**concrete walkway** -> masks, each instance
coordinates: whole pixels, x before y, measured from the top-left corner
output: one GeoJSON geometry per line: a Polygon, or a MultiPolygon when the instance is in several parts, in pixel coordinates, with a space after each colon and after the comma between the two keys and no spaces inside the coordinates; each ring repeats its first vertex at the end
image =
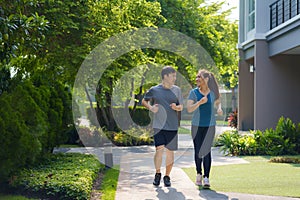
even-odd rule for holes
{"type": "MultiPolygon", "coordinates": [[[[154,177],[154,172],[153,155],[155,151],[154,147],[142,147],[143,151],[134,151],[134,150],[126,155],[124,155],[120,161],[120,172],[116,196],[115,200],[196,200],[200,199],[211,200],[280,200],[295,200],[296,198],[277,197],[271,196],[253,195],[234,193],[225,193],[212,190],[199,190],[194,183],[185,173],[181,168],[194,167],[193,154],[193,150],[190,135],[179,135],[179,149],[175,154],[175,164],[170,176],[172,185],[171,187],[164,187],[162,180],[159,187],[152,186],[152,182],[154,177]]],[[[244,164],[248,162],[240,158],[234,157],[226,157],[220,154],[218,148],[213,148],[212,153],[213,161],[213,165],[244,164]]],[[[162,168],[162,176],[164,173],[164,168],[162,168]]]]}
{"type": "MultiPolygon", "coordinates": [[[[154,171],[153,157],[155,150],[154,146],[122,147],[112,147],[113,157],[113,161],[115,165],[120,165],[120,172],[115,200],[203,200],[201,199],[210,200],[295,200],[300,198],[293,198],[273,196],[252,195],[248,194],[218,192],[213,190],[213,185],[211,190],[198,189],[181,168],[195,167],[193,159],[193,150],[192,139],[189,134],[179,134],[179,149],[175,154],[175,161],[173,169],[170,175],[172,184],[171,187],[164,187],[162,180],[159,187],[154,187],[152,183],[154,176],[155,169],[154,171]]],[[[213,148],[212,153],[213,165],[244,164],[248,162],[238,157],[226,157],[221,154],[217,148],[213,148]]],[[[104,162],[104,148],[74,148],[72,149],[65,149],[65,152],[72,152],[91,153],[96,155],[103,164],[104,162]]],[[[164,173],[164,168],[162,168],[162,176],[164,173]]],[[[217,129],[217,133],[222,130],[217,129]]],[[[64,149],[60,149],[59,151],[64,151],[64,149]]],[[[165,162],[163,159],[163,166],[165,162]]]]}

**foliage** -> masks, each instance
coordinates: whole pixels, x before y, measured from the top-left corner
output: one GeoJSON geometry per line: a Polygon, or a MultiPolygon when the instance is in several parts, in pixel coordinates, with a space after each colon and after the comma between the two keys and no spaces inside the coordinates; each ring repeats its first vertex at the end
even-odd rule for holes
{"type": "Polygon", "coordinates": [[[229,114],[228,119],[227,117],[228,123],[228,125],[233,128],[237,128],[238,122],[238,113],[237,108],[236,110],[230,113],[229,114]]]}
{"type": "MultiPolygon", "coordinates": [[[[129,0],[125,1],[89,1],[90,15],[87,17],[94,27],[86,33],[87,43],[92,50],[97,45],[107,39],[119,33],[121,33],[127,30],[133,30],[138,28],[151,27],[156,27],[158,19],[163,18],[160,14],[160,5],[156,2],[149,2],[145,0],[129,0]]],[[[112,99],[112,93],[118,81],[126,72],[135,67],[152,62],[152,58],[146,54],[147,50],[137,49],[119,57],[107,68],[100,78],[97,88],[92,88],[96,91],[97,111],[96,109],[97,114],[102,116],[104,125],[109,130],[115,130],[115,125],[111,111],[112,99]]],[[[110,55],[109,49],[114,48],[109,46],[107,48],[107,52],[104,52],[107,58],[108,63],[110,55]]],[[[122,41],[125,45],[130,44],[131,41],[126,41],[122,41]]],[[[140,74],[133,79],[140,79],[141,75],[140,74]]]]}
{"type": "Polygon", "coordinates": [[[257,131],[252,131],[248,134],[241,134],[236,130],[230,131],[226,131],[217,137],[216,145],[221,146],[221,150],[231,155],[270,155],[274,156],[279,155],[294,155],[300,153],[299,148],[300,131],[298,127],[300,127],[298,123],[297,129],[295,124],[288,118],[281,117],[278,122],[275,130],[271,129],[266,129],[265,131],[255,130],[257,131]]]}
{"type": "MultiPolygon", "coordinates": [[[[134,109],[131,105],[127,108],[126,108],[119,106],[114,106],[110,108],[113,110],[114,116],[117,116],[118,122],[118,123],[123,125],[122,129],[128,129],[132,126],[137,126],[135,125],[142,126],[146,126],[150,124],[150,121],[149,112],[146,108],[139,106],[138,106],[134,109]],[[125,113],[129,113],[129,115],[131,118],[133,123],[130,123],[130,122],[125,115],[125,113]]],[[[100,111],[97,110],[100,108],[94,108],[97,112],[97,120],[92,117],[90,108],[87,108],[88,119],[90,120],[91,125],[96,126],[99,124],[105,128],[105,124],[103,124],[104,118],[103,120],[103,115],[100,114],[100,111]]],[[[115,131],[119,131],[120,130],[117,126],[117,124],[116,124],[113,130],[115,131]]]]}
{"type": "Polygon", "coordinates": [[[279,163],[289,163],[300,164],[300,158],[294,157],[274,157],[270,159],[270,162],[279,163]]]}
{"type": "MultiPolygon", "coordinates": [[[[157,27],[173,29],[193,38],[204,47],[222,70],[222,77],[226,73],[226,78],[227,86],[232,88],[236,86],[236,82],[229,83],[229,77],[236,79],[235,73],[237,70],[237,51],[235,48],[237,37],[237,27],[235,23],[231,24],[226,18],[229,11],[220,14],[216,14],[221,8],[221,4],[216,4],[209,6],[201,6],[202,1],[146,1],[142,0],[136,1],[129,0],[124,2],[119,1],[107,2],[90,2],[91,11],[89,17],[89,19],[94,26],[87,34],[88,43],[91,49],[102,41],[119,33],[127,30],[145,27],[157,27]]],[[[193,84],[195,75],[198,68],[204,66],[193,66],[185,60],[179,56],[166,51],[153,49],[137,49],[118,58],[108,67],[102,75],[97,88],[92,88],[96,93],[97,108],[96,113],[104,118],[101,121],[108,130],[114,130],[116,126],[114,122],[110,107],[112,104],[112,94],[120,78],[128,71],[138,66],[145,65],[145,73],[138,73],[144,70],[136,70],[133,76],[128,76],[127,83],[139,83],[139,87],[132,87],[128,84],[122,87],[129,91],[127,97],[135,95],[134,99],[136,103],[141,97],[141,92],[148,88],[136,89],[143,85],[143,78],[149,67],[147,64],[153,65],[157,64],[177,66],[179,72],[189,79],[190,83],[193,84]]],[[[130,41],[121,41],[126,45],[130,41]]],[[[103,53],[109,55],[108,51],[103,53]]],[[[127,100],[124,100],[126,106],[127,100]]],[[[106,47],[109,49],[114,47],[106,47]]]]}
{"type": "Polygon", "coordinates": [[[45,39],[45,33],[48,28],[48,22],[45,18],[45,16],[40,16],[35,10],[37,9],[38,5],[37,1],[21,1],[13,2],[6,0],[2,0],[0,11],[0,61],[6,61],[7,64],[12,57],[24,56],[35,55],[37,50],[39,50],[41,42],[45,39]]]}
{"type": "MultiPolygon", "coordinates": [[[[218,77],[220,82],[225,84],[226,88],[232,88],[236,87],[237,83],[238,57],[238,52],[236,47],[238,36],[238,26],[236,22],[231,22],[225,18],[230,14],[231,10],[221,11],[221,8],[224,2],[208,4],[204,1],[185,1],[179,0],[175,1],[171,0],[159,0],[162,8],[162,15],[168,20],[164,21],[160,21],[159,27],[171,28],[172,29],[180,32],[196,40],[209,54],[215,62],[219,72],[215,72],[218,77]]],[[[176,58],[174,65],[179,67],[179,71],[187,77],[189,77],[190,83],[193,84],[196,73],[199,68],[203,67],[200,62],[198,66],[192,66],[188,63],[180,58],[176,58]]]]}
{"type": "MultiPolygon", "coordinates": [[[[235,45],[235,35],[236,27],[225,20],[226,13],[216,14],[221,5],[218,4],[206,7],[200,5],[203,1],[157,1],[135,0],[118,1],[104,0],[99,1],[73,0],[24,0],[16,1],[2,0],[0,10],[0,71],[1,137],[1,146],[5,147],[0,150],[1,161],[2,161],[0,176],[9,174],[16,169],[36,161],[40,154],[51,152],[55,146],[68,140],[68,135],[76,135],[71,108],[71,101],[70,96],[75,76],[85,57],[95,46],[109,38],[127,30],[148,27],[158,27],[167,28],[179,31],[193,38],[203,46],[211,54],[218,66],[235,66],[235,55],[231,47],[235,45]]],[[[99,81],[96,91],[97,109],[98,115],[102,116],[108,130],[115,130],[115,126],[111,110],[113,89],[124,74],[138,66],[144,66],[142,70],[131,76],[125,82],[132,82],[138,86],[125,88],[134,98],[134,105],[131,116],[140,110],[135,108],[144,91],[152,85],[148,83],[144,84],[143,78],[150,66],[162,64],[174,65],[179,71],[193,82],[196,68],[178,56],[166,51],[151,49],[138,49],[121,56],[110,65],[99,81]]],[[[142,123],[141,119],[146,119],[146,114],[141,110],[143,114],[139,114],[136,123],[142,123]]],[[[130,143],[136,144],[135,139],[129,137],[130,143]]],[[[151,142],[146,136],[145,143],[151,142]]],[[[129,105],[127,98],[125,107],[129,105]]]]}
{"type": "Polygon", "coordinates": [[[0,121],[0,128],[1,132],[0,137],[0,142],[1,146],[0,155],[1,162],[0,169],[0,176],[3,181],[8,177],[11,172],[21,167],[27,163],[32,163],[36,158],[38,156],[41,149],[41,145],[39,141],[36,140],[34,135],[30,133],[30,129],[26,126],[25,122],[22,118],[22,114],[14,112],[11,98],[8,94],[4,93],[0,99],[0,114],[1,112],[0,121]]]}
{"type": "Polygon", "coordinates": [[[104,170],[105,166],[100,164],[96,157],[92,155],[86,155],[73,153],[71,154],[53,154],[44,160],[44,161],[32,168],[26,168],[22,169],[11,178],[10,182],[10,186],[16,189],[22,193],[26,193],[26,191],[30,191],[44,198],[69,199],[89,199],[94,179],[97,177],[99,170],[104,170]]]}
{"type": "Polygon", "coordinates": [[[100,129],[84,127],[80,127],[78,131],[79,137],[79,145],[89,147],[99,147],[104,145],[104,143],[108,142],[107,138],[104,132],[100,129]]]}
{"type": "Polygon", "coordinates": [[[69,101],[71,97],[66,95],[66,91],[57,84],[56,89],[43,86],[37,87],[33,85],[31,81],[23,81],[23,82],[14,87],[12,91],[6,92],[0,96],[1,114],[1,136],[0,144],[4,148],[0,151],[0,155],[2,162],[0,175],[2,178],[6,177],[14,170],[32,163],[36,161],[44,154],[52,152],[53,148],[66,140],[66,130],[70,128],[71,120],[70,113],[68,105],[63,105],[65,101],[69,101]]]}
{"type": "Polygon", "coordinates": [[[16,195],[1,195],[0,193],[0,199],[3,200],[35,200],[33,199],[29,198],[31,199],[22,196],[16,195]]]}
{"type": "Polygon", "coordinates": [[[256,141],[255,141],[253,136],[249,135],[245,135],[241,136],[236,129],[231,131],[226,131],[220,135],[218,137],[215,145],[217,146],[221,146],[220,149],[224,152],[229,155],[255,155],[256,153],[256,141]]]}
{"type": "Polygon", "coordinates": [[[106,134],[109,139],[114,145],[119,146],[129,146],[146,145],[153,144],[153,138],[152,134],[151,129],[139,128],[132,128],[123,132],[114,132],[108,131],[106,134]]]}

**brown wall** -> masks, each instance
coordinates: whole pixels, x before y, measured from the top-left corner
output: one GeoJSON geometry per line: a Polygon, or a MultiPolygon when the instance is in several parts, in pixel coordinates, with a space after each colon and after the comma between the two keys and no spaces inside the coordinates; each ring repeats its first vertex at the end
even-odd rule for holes
{"type": "Polygon", "coordinates": [[[243,59],[244,55],[242,50],[240,50],[239,54],[241,58],[239,62],[239,84],[238,101],[239,99],[238,106],[238,129],[247,131],[254,128],[254,100],[253,73],[250,72],[249,69],[251,62],[247,62],[243,59]]]}
{"type": "Polygon", "coordinates": [[[268,53],[268,45],[266,41],[255,41],[255,56],[254,63],[255,67],[254,80],[254,89],[255,93],[254,98],[254,129],[264,130],[267,128],[275,128],[279,118],[283,116],[291,118],[295,122],[299,122],[300,120],[300,56],[292,55],[282,55],[272,58],[269,57],[268,53]]]}

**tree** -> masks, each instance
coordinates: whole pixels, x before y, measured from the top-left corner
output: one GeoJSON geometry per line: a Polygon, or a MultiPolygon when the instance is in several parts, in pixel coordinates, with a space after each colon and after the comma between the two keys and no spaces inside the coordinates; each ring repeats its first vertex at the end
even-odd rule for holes
{"type": "MultiPolygon", "coordinates": [[[[90,12],[88,17],[89,21],[94,27],[87,32],[86,36],[89,45],[89,49],[93,49],[94,47],[108,38],[113,36],[121,32],[128,30],[145,27],[155,27],[159,18],[163,18],[160,14],[160,5],[156,2],[149,2],[145,0],[139,0],[115,1],[107,0],[105,1],[89,1],[90,12]]],[[[91,88],[96,91],[97,109],[98,115],[102,116],[101,125],[105,126],[110,130],[116,129],[116,125],[113,119],[112,109],[112,104],[111,100],[113,89],[119,78],[127,71],[137,66],[148,63],[151,59],[147,55],[144,50],[141,49],[127,53],[116,60],[104,71],[99,82],[97,88],[91,88]]],[[[107,53],[107,57],[109,63],[110,52],[107,53]]],[[[109,51],[110,47],[106,47],[109,51]]],[[[89,96],[88,92],[86,96],[89,96]]]]}
{"type": "MultiPolygon", "coordinates": [[[[1,134],[5,139],[1,140],[1,145],[6,150],[0,152],[0,157],[4,164],[1,170],[7,168],[0,176],[5,176],[10,174],[13,170],[36,161],[43,154],[52,152],[53,148],[64,141],[66,133],[72,126],[73,122],[71,108],[71,91],[68,85],[72,80],[71,75],[76,69],[70,61],[71,59],[63,59],[71,54],[63,50],[63,41],[56,39],[63,35],[66,42],[71,36],[65,33],[73,32],[72,39],[67,45],[73,44],[74,40],[78,40],[82,37],[72,29],[79,29],[81,24],[73,21],[80,22],[79,11],[75,9],[77,4],[72,1],[64,2],[40,0],[41,1],[32,0],[10,1],[2,0],[0,10],[0,86],[1,122],[1,134]],[[76,10],[76,17],[72,18],[72,9],[76,10]],[[72,66],[73,71],[68,71],[71,67],[72,66]],[[60,18],[55,20],[55,16],[60,18]]],[[[79,45],[76,52],[82,52],[82,49],[79,45]]],[[[85,8],[84,6],[80,6],[82,13],[85,8]]],[[[81,58],[72,54],[76,58],[81,58]]]]}
{"type": "MultiPolygon", "coordinates": [[[[231,10],[220,12],[222,6],[224,2],[208,4],[201,0],[195,1],[187,0],[189,1],[177,0],[159,0],[162,8],[162,15],[168,20],[164,21],[160,21],[159,26],[172,29],[181,32],[194,39],[210,54],[219,70],[219,80],[224,83],[227,88],[234,88],[237,84],[237,78],[236,74],[238,66],[238,53],[236,48],[238,28],[236,22],[229,21],[226,17],[230,14],[231,10]]],[[[174,64],[179,67],[179,71],[183,74],[187,75],[191,81],[191,85],[193,83],[196,72],[199,66],[192,66],[184,60],[177,58],[174,64]]]]}

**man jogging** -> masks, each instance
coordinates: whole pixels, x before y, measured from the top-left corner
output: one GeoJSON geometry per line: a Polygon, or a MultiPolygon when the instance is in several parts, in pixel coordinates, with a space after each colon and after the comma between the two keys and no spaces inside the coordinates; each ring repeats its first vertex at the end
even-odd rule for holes
{"type": "Polygon", "coordinates": [[[161,171],[162,157],[165,148],[166,150],[166,167],[165,176],[163,177],[164,185],[167,187],[171,186],[170,177],[170,173],[172,169],[174,161],[174,150],[178,150],[178,128],[179,124],[178,115],[178,111],[182,111],[183,107],[183,99],[182,95],[181,90],[178,86],[174,85],[176,80],[176,72],[174,68],[170,66],[165,66],[161,72],[162,83],[152,87],[147,91],[142,101],[143,106],[145,106],[149,110],[154,113],[153,120],[154,140],[156,151],[154,157],[154,164],[156,169],[156,173],[154,178],[153,185],[157,186],[160,184],[161,176],[161,171]]]}

